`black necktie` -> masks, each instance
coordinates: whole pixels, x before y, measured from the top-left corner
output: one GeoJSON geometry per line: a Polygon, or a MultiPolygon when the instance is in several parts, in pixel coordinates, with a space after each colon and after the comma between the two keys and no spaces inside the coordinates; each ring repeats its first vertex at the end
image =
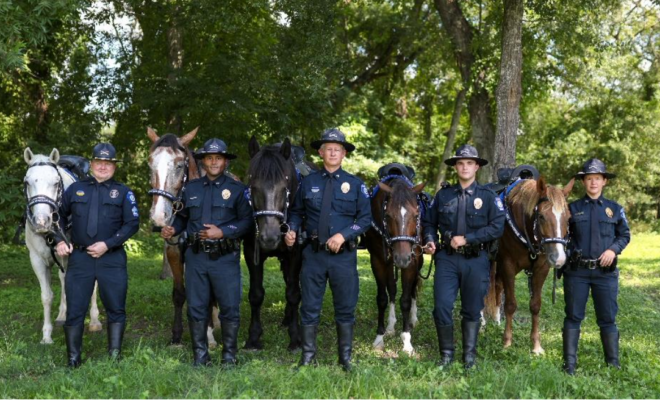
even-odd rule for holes
{"type": "Polygon", "coordinates": [[[324,244],[329,238],[329,226],[331,207],[333,193],[333,187],[334,177],[330,174],[328,174],[328,179],[326,184],[324,190],[320,213],[320,217],[318,229],[318,234],[320,243],[324,244]]]}
{"type": "Polygon", "coordinates": [[[215,185],[211,182],[210,182],[204,193],[203,205],[202,212],[202,224],[211,224],[212,218],[213,189],[215,185]]]}
{"type": "Polygon", "coordinates": [[[94,184],[90,207],[88,217],[87,232],[88,236],[92,238],[96,236],[98,229],[99,200],[99,194],[101,187],[99,184],[94,184]]]}
{"type": "Polygon", "coordinates": [[[600,235],[598,205],[598,200],[590,200],[590,208],[591,206],[590,215],[590,250],[589,254],[592,259],[597,259],[600,255],[600,235]]]}
{"type": "Polygon", "coordinates": [[[460,190],[459,200],[458,205],[458,213],[457,226],[455,236],[464,236],[466,232],[466,217],[467,209],[466,211],[467,195],[466,190],[460,190]]]}

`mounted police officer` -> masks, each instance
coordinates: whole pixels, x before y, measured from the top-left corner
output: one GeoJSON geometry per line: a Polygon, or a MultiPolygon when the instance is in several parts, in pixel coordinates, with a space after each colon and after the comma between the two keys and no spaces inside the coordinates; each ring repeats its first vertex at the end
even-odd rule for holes
{"type": "Polygon", "coordinates": [[[337,129],[329,129],[323,133],[321,139],[311,143],[323,160],[323,169],[313,172],[303,180],[295,198],[289,221],[291,230],[285,237],[286,245],[294,245],[297,231],[305,221],[302,236],[306,236],[301,277],[302,300],[301,305],[302,337],[302,353],[300,365],[309,365],[315,363],[317,332],[326,284],[329,279],[333,296],[338,342],[339,363],[347,371],[351,369],[351,360],[354,322],[359,290],[356,243],[357,238],[370,227],[371,221],[370,203],[367,188],[361,180],[342,169],[341,164],[347,153],[355,149],[354,145],[346,141],[344,134],[337,129]]]}
{"type": "Polygon", "coordinates": [[[94,147],[91,165],[92,177],[72,184],[65,192],[60,210],[60,223],[65,227],[69,221],[72,225],[71,244],[67,243],[64,237],[56,237],[58,255],[62,256],[69,255],[65,286],[67,305],[67,317],[64,328],[69,367],[78,367],[81,362],[82,340],[84,326],[84,320],[96,282],[98,282],[99,293],[107,313],[108,352],[110,356],[116,359],[120,354],[126,320],[125,309],[128,279],[127,272],[127,257],[123,245],[139,228],[139,216],[135,196],[129,188],[113,179],[117,163],[115,147],[108,143],[100,143],[94,147]]]}
{"type": "Polygon", "coordinates": [[[619,270],[617,268],[617,257],[625,248],[631,240],[630,231],[623,207],[617,203],[604,197],[602,193],[609,179],[615,178],[615,174],[608,172],[605,165],[601,160],[593,158],[587,161],[575,177],[582,180],[586,191],[585,196],[569,204],[571,215],[570,223],[571,253],[569,265],[564,272],[565,317],[563,331],[563,343],[564,371],[570,375],[574,375],[577,364],[577,353],[581,322],[585,317],[586,304],[591,291],[605,357],[605,363],[619,369],[619,333],[616,323],[619,270]]]}
{"type": "Polygon", "coordinates": [[[423,221],[426,252],[434,255],[436,266],[434,285],[435,308],[433,313],[438,336],[442,365],[447,365],[453,361],[454,349],[452,312],[459,288],[461,295],[463,359],[465,368],[469,369],[475,364],[478,332],[480,327],[480,314],[484,306],[484,297],[488,292],[490,264],[488,257],[488,245],[503,234],[505,218],[503,205],[495,193],[476,182],[476,173],[480,167],[485,165],[489,162],[479,157],[476,148],[464,144],[457,151],[455,156],[445,160],[445,164],[455,167],[459,180],[458,184],[441,188],[436,194],[423,221]]]}
{"type": "Polygon", "coordinates": [[[195,366],[210,365],[211,361],[208,349],[207,328],[210,318],[209,306],[214,298],[219,303],[223,346],[221,363],[227,365],[236,365],[236,358],[242,288],[240,262],[240,238],[249,230],[253,223],[252,210],[245,196],[246,186],[225,174],[229,161],[237,157],[227,151],[227,145],[221,140],[213,138],[207,141],[202,149],[195,152],[195,158],[201,159],[207,176],[190,181],[184,188],[182,199],[183,206],[172,226],[164,227],[160,234],[166,240],[186,230],[188,247],[185,253],[186,266],[185,273],[188,316],[195,366]]]}

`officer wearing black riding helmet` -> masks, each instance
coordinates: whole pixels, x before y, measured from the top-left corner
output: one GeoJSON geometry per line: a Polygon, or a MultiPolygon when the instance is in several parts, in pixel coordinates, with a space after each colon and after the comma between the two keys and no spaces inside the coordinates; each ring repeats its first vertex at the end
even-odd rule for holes
{"type": "Polygon", "coordinates": [[[56,237],[58,255],[63,256],[69,255],[65,286],[67,305],[67,318],[64,327],[69,367],[78,367],[81,362],[82,340],[84,328],[84,320],[96,282],[98,282],[99,293],[107,313],[108,323],[108,352],[111,357],[119,358],[126,322],[125,308],[128,280],[126,267],[127,257],[122,244],[138,231],[139,223],[137,203],[133,193],[129,188],[113,179],[117,163],[115,147],[108,143],[99,143],[94,147],[91,165],[93,177],[71,184],[64,194],[60,212],[60,222],[63,227],[72,222],[71,244],[67,244],[64,237],[56,237]]]}
{"type": "Polygon", "coordinates": [[[461,303],[463,354],[464,365],[467,370],[475,364],[478,333],[480,326],[480,315],[489,286],[490,263],[488,257],[488,244],[503,235],[505,217],[503,205],[495,193],[476,182],[476,174],[480,166],[486,165],[488,161],[479,157],[476,149],[469,145],[463,145],[457,150],[456,155],[446,160],[445,164],[456,167],[459,183],[455,185],[444,187],[437,192],[423,220],[424,234],[426,245],[426,253],[434,255],[436,266],[434,285],[435,308],[433,313],[437,331],[441,356],[441,365],[452,363],[454,356],[453,324],[452,313],[459,289],[461,294],[461,303]],[[437,248],[437,241],[441,247],[437,248]]]}
{"type": "Polygon", "coordinates": [[[173,226],[164,227],[160,233],[163,238],[168,239],[186,230],[188,238],[188,247],[185,253],[186,266],[185,275],[189,322],[195,366],[211,364],[206,331],[210,318],[209,305],[213,297],[219,303],[223,346],[221,363],[227,365],[236,364],[237,340],[240,318],[240,306],[242,290],[240,263],[240,238],[249,230],[253,223],[252,209],[245,195],[247,186],[224,174],[229,162],[237,157],[229,152],[224,141],[210,138],[194,157],[201,160],[207,176],[190,181],[184,188],[182,198],[183,208],[176,216],[173,226]]]}
{"type": "Polygon", "coordinates": [[[289,218],[290,231],[285,237],[286,244],[291,247],[296,239],[296,231],[303,226],[307,239],[303,252],[303,265],[301,275],[302,300],[301,305],[302,354],[300,365],[315,364],[317,332],[327,280],[329,280],[333,296],[338,343],[339,363],[346,371],[351,369],[353,330],[359,287],[357,268],[357,253],[355,242],[360,234],[369,229],[371,222],[371,210],[367,188],[360,179],[342,169],[341,165],[346,153],[354,150],[356,146],[346,141],[344,133],[337,129],[329,129],[323,133],[321,139],[311,143],[323,160],[323,169],[311,172],[302,182],[297,192],[289,218]]]}
{"type": "Polygon", "coordinates": [[[574,375],[577,364],[577,352],[581,323],[585,317],[586,304],[591,291],[605,357],[606,364],[619,369],[619,332],[616,324],[619,269],[617,269],[617,258],[629,243],[631,238],[630,231],[623,207],[617,203],[604,197],[602,193],[609,180],[615,178],[615,174],[608,172],[604,163],[600,159],[593,158],[584,163],[582,170],[575,177],[582,180],[586,192],[585,196],[569,204],[571,215],[569,225],[571,258],[565,270],[564,295],[566,305],[563,332],[563,341],[564,371],[570,375],[574,375]]]}

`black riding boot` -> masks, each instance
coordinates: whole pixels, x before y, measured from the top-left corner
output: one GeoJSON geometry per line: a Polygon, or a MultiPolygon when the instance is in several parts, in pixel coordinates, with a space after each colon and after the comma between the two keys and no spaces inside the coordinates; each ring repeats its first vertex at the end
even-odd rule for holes
{"type": "Polygon", "coordinates": [[[192,346],[194,359],[193,366],[211,366],[211,360],[208,349],[207,329],[208,325],[206,320],[202,321],[197,321],[189,320],[189,326],[191,334],[192,346]]]}
{"type": "Polygon", "coordinates": [[[352,367],[351,364],[352,347],[353,335],[353,323],[336,323],[338,340],[338,361],[339,363],[345,371],[350,372],[352,367]]]}
{"type": "Polygon", "coordinates": [[[222,339],[223,345],[222,354],[222,358],[221,363],[228,366],[233,366],[237,364],[237,345],[239,325],[238,323],[223,322],[221,324],[222,339]]]}
{"type": "Polygon", "coordinates": [[[109,323],[107,328],[108,340],[108,355],[112,358],[116,360],[120,358],[122,343],[125,329],[125,323],[109,323]]]}
{"type": "Polygon", "coordinates": [[[619,331],[605,333],[601,331],[601,339],[603,347],[605,358],[605,362],[610,366],[620,369],[619,356],[619,331]]]}
{"type": "Polygon", "coordinates": [[[440,354],[441,358],[440,363],[441,366],[446,366],[453,362],[455,349],[454,351],[453,325],[442,326],[436,323],[436,327],[438,338],[440,354]]]}
{"type": "Polygon", "coordinates": [[[477,345],[478,333],[481,325],[481,321],[466,321],[464,318],[461,323],[462,329],[463,353],[464,369],[470,369],[476,364],[477,350],[477,345]]]}
{"type": "Polygon", "coordinates": [[[76,368],[80,366],[81,362],[82,341],[84,329],[84,325],[80,325],[72,326],[63,326],[64,330],[67,349],[68,366],[72,368],[76,368]]]}
{"type": "Polygon", "coordinates": [[[317,349],[316,345],[318,326],[316,325],[301,325],[301,330],[302,352],[300,361],[298,366],[316,365],[316,353],[317,349]]]}
{"type": "Polygon", "coordinates": [[[563,355],[564,359],[563,370],[569,375],[574,375],[577,365],[577,354],[580,331],[579,329],[569,329],[563,328],[563,355]]]}

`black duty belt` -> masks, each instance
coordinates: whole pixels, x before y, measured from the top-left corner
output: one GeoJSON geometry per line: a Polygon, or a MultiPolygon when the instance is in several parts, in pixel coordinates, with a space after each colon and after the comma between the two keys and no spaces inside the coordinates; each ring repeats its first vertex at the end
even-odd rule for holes
{"type": "Polygon", "coordinates": [[[215,260],[222,256],[236,251],[240,251],[240,240],[236,239],[200,239],[197,233],[194,235],[187,238],[187,244],[195,255],[201,251],[202,252],[208,253],[211,260],[215,260]]]}
{"type": "Polygon", "coordinates": [[[320,251],[325,251],[331,255],[343,253],[345,251],[354,251],[357,247],[357,242],[352,240],[346,241],[342,245],[337,253],[333,252],[329,247],[328,249],[327,243],[320,243],[319,237],[313,237],[306,240],[305,244],[310,244],[313,252],[317,253],[320,251]]]}
{"type": "MultiPolygon", "coordinates": [[[[89,246],[80,245],[74,244],[72,244],[73,248],[77,250],[83,251],[87,251],[87,250],[89,246]]],[[[110,248],[105,252],[107,253],[111,253],[118,250],[123,249],[123,246],[117,246],[119,247],[110,248]]]]}
{"type": "Polygon", "coordinates": [[[481,251],[487,249],[486,245],[482,243],[476,244],[469,244],[462,246],[457,249],[455,249],[449,245],[443,246],[448,255],[458,254],[462,255],[466,258],[474,258],[479,256],[481,251]]]}

